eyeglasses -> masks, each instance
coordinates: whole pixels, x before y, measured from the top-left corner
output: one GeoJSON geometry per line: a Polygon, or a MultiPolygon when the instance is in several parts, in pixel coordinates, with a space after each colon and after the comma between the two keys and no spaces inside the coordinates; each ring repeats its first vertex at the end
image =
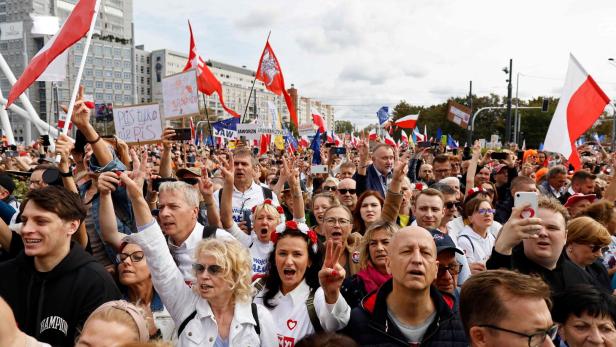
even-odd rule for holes
{"type": "Polygon", "coordinates": [[[215,276],[216,275],[220,274],[222,271],[222,267],[219,265],[214,264],[212,265],[207,266],[199,263],[193,263],[192,268],[196,273],[197,274],[201,274],[205,271],[207,271],[209,275],[215,276]]]}
{"type": "Polygon", "coordinates": [[[489,214],[493,214],[495,213],[495,209],[484,209],[482,208],[477,210],[477,213],[485,215],[489,214]]]}
{"type": "Polygon", "coordinates": [[[342,218],[337,219],[335,218],[327,218],[326,220],[325,218],[325,223],[331,226],[335,226],[337,222],[340,226],[345,226],[350,224],[350,220],[342,218]]]}
{"type": "Polygon", "coordinates": [[[496,330],[502,331],[521,336],[528,338],[528,347],[537,347],[543,344],[547,336],[552,340],[556,337],[558,330],[558,325],[553,325],[549,328],[547,330],[539,331],[533,334],[527,334],[503,328],[494,325],[486,324],[481,325],[477,325],[480,327],[484,327],[496,330]]]}
{"type": "Polygon", "coordinates": [[[453,202],[449,201],[450,202],[446,202],[445,205],[446,208],[449,209],[459,208],[461,205],[462,204],[458,201],[453,202]]]}
{"type": "Polygon", "coordinates": [[[609,247],[605,246],[588,244],[586,245],[591,249],[592,253],[595,253],[600,250],[602,254],[603,253],[606,253],[609,249],[609,247]]]}
{"type": "Polygon", "coordinates": [[[439,265],[438,268],[438,272],[437,276],[441,276],[447,271],[453,276],[458,275],[460,272],[463,265],[456,263],[454,263],[447,266],[443,266],[439,265]]]}
{"type": "Polygon", "coordinates": [[[124,262],[127,258],[131,257],[130,258],[133,263],[142,261],[144,257],[144,252],[142,251],[137,251],[129,254],[125,253],[120,253],[117,255],[119,263],[120,262],[124,262]]]}
{"type": "Polygon", "coordinates": [[[337,191],[342,195],[344,195],[348,193],[351,195],[357,194],[356,193],[356,189],[346,189],[342,188],[337,191]]]}
{"type": "Polygon", "coordinates": [[[337,190],[338,189],[334,186],[324,186],[323,189],[325,191],[329,191],[333,192],[337,190]]]}
{"type": "Polygon", "coordinates": [[[495,194],[495,190],[493,189],[484,189],[484,193],[485,193],[492,196],[495,194]]]}

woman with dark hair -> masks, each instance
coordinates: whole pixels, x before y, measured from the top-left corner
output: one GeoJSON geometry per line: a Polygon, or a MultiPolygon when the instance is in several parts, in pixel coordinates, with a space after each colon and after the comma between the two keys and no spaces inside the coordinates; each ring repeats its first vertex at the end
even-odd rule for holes
{"type": "Polygon", "coordinates": [[[493,224],[494,210],[489,200],[478,197],[472,199],[465,204],[463,214],[465,218],[466,225],[458,235],[457,242],[458,246],[463,250],[471,269],[472,274],[485,270],[485,263],[490,256],[495,242],[495,237],[488,231],[489,227],[493,224]]]}
{"type": "Polygon", "coordinates": [[[283,342],[292,344],[307,335],[322,331],[336,331],[345,327],[350,317],[350,308],[340,293],[340,288],[345,275],[345,270],[338,262],[343,249],[342,244],[328,241],[324,260],[322,246],[318,242],[316,233],[304,224],[292,220],[278,226],[270,238],[274,244],[274,249],[270,254],[268,267],[269,272],[264,279],[254,284],[260,291],[255,298],[255,303],[262,304],[271,311],[272,317],[277,317],[275,331],[283,342]]]}
{"type": "Polygon", "coordinates": [[[552,319],[560,325],[559,330],[559,336],[561,340],[560,346],[578,347],[587,346],[614,346],[616,342],[616,302],[613,296],[587,284],[581,284],[570,287],[565,291],[554,295],[554,305],[552,311],[552,319]]]}
{"type": "Polygon", "coordinates": [[[358,199],[355,209],[353,211],[353,227],[352,232],[357,232],[363,236],[368,226],[380,218],[384,203],[383,199],[378,192],[367,190],[358,199]]]}

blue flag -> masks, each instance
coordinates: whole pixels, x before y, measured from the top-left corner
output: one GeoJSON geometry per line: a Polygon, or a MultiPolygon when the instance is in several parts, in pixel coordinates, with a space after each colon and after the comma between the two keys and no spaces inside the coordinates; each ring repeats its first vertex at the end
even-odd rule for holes
{"type": "Polygon", "coordinates": [[[321,163],[321,154],[320,150],[321,138],[321,134],[318,128],[316,132],[316,133],[310,145],[310,147],[313,151],[313,153],[312,164],[316,165],[320,165],[321,163]]]}
{"type": "Polygon", "coordinates": [[[437,128],[436,141],[436,142],[440,142],[442,137],[442,132],[441,128],[437,128]]]}
{"type": "Polygon", "coordinates": [[[452,149],[460,147],[458,145],[458,144],[451,135],[448,134],[447,137],[447,147],[451,148],[452,149]]]}
{"type": "Polygon", "coordinates": [[[539,151],[543,151],[544,144],[542,143],[544,142],[540,143],[538,149],[539,151]]]}
{"type": "Polygon", "coordinates": [[[222,129],[232,130],[236,131],[237,129],[237,124],[239,124],[240,119],[238,118],[233,117],[227,119],[216,122],[211,124],[212,127],[219,131],[222,129]]]}
{"type": "Polygon", "coordinates": [[[386,122],[389,118],[389,110],[388,106],[382,106],[377,112],[377,116],[379,120],[379,124],[382,124],[386,122]]]}
{"type": "Polygon", "coordinates": [[[417,144],[415,143],[417,143],[417,139],[415,131],[411,131],[411,135],[413,143],[417,144]]]}
{"type": "Polygon", "coordinates": [[[210,135],[210,136],[207,137],[206,142],[206,146],[215,146],[215,142],[214,137],[210,135]]]}

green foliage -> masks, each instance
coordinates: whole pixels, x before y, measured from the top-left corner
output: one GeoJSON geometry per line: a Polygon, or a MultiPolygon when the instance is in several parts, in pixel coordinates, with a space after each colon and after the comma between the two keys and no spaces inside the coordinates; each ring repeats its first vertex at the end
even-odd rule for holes
{"type": "Polygon", "coordinates": [[[350,134],[354,131],[354,127],[352,123],[349,121],[343,120],[339,120],[341,121],[335,121],[335,132],[338,134],[350,134]]]}

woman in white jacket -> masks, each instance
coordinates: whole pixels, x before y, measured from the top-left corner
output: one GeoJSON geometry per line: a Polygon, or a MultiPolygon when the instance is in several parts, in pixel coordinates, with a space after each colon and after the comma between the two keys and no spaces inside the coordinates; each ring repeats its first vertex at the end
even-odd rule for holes
{"type": "Polygon", "coordinates": [[[125,173],[120,174],[120,181],[126,186],[128,195],[131,200],[137,226],[139,232],[127,238],[141,246],[148,260],[154,286],[178,328],[178,346],[278,346],[278,339],[274,331],[274,324],[270,313],[263,306],[251,304],[251,260],[247,250],[238,241],[213,239],[204,240],[197,246],[193,268],[197,277],[192,289],[187,286],[180,271],[174,262],[161,229],[152,216],[147,203],[142,195],[142,186],[145,173],[142,169],[133,173],[135,182],[125,173]]]}

